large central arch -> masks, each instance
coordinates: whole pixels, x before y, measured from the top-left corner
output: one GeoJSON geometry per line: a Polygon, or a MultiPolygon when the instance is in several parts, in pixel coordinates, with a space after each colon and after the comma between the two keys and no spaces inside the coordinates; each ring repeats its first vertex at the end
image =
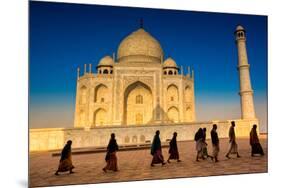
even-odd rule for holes
{"type": "Polygon", "coordinates": [[[139,81],[137,81],[128,86],[125,90],[124,95],[123,123],[126,125],[146,124],[152,119],[153,115],[153,97],[151,88],[145,84],[139,81]]]}

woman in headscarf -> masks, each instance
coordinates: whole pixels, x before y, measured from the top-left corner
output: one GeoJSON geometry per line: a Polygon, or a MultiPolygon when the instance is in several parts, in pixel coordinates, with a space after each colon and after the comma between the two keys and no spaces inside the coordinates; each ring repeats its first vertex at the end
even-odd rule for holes
{"type": "Polygon", "coordinates": [[[176,136],[177,138],[177,132],[174,132],[173,137],[170,142],[169,153],[170,155],[167,161],[169,163],[170,163],[170,159],[178,160],[176,161],[179,162],[182,160],[179,160],[179,154],[178,150],[176,136]]]}
{"type": "Polygon", "coordinates": [[[59,165],[58,169],[55,174],[55,175],[59,175],[59,172],[64,172],[69,171],[70,174],[75,172],[72,171],[74,167],[72,164],[72,158],[71,149],[72,141],[70,140],[68,140],[61,153],[61,156],[59,165]]]}
{"type": "Polygon", "coordinates": [[[155,135],[153,141],[151,148],[151,154],[153,157],[151,164],[151,166],[154,166],[154,164],[157,164],[162,163],[160,164],[165,165],[164,158],[162,154],[161,141],[159,136],[161,131],[157,130],[155,135]]]}
{"type": "Polygon", "coordinates": [[[256,154],[264,155],[264,153],[260,143],[259,140],[256,129],[257,129],[257,125],[253,125],[253,127],[250,133],[250,144],[252,148],[251,155],[253,158],[254,154],[256,154]]]}
{"type": "Polygon", "coordinates": [[[111,135],[111,138],[107,147],[107,151],[106,155],[105,160],[107,164],[106,165],[103,169],[104,172],[107,172],[107,170],[118,171],[117,162],[117,158],[116,153],[118,149],[118,145],[116,139],[115,140],[115,135],[113,132],[111,135]]]}
{"type": "Polygon", "coordinates": [[[203,139],[203,129],[201,128],[199,128],[195,135],[194,141],[195,139],[196,143],[196,149],[197,153],[196,157],[196,161],[199,161],[199,158],[203,158],[204,160],[203,152],[203,148],[204,144],[203,139]]]}

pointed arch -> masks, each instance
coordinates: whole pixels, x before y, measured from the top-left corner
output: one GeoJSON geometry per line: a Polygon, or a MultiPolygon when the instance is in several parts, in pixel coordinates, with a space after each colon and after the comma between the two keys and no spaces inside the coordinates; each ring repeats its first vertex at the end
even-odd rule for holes
{"type": "Polygon", "coordinates": [[[171,103],[178,103],[179,99],[179,94],[178,87],[174,84],[170,84],[167,88],[167,101],[171,103]]]}
{"type": "Polygon", "coordinates": [[[107,102],[108,100],[107,101],[108,97],[108,88],[107,86],[103,84],[100,84],[95,87],[94,96],[94,102],[99,103],[107,102]]]}
{"type": "Polygon", "coordinates": [[[107,116],[107,112],[106,110],[102,108],[98,108],[94,113],[94,119],[93,121],[95,126],[102,126],[107,125],[108,121],[107,122],[108,117],[107,116]]]}
{"type": "Polygon", "coordinates": [[[167,90],[168,90],[172,87],[176,87],[174,88],[178,89],[178,86],[176,84],[172,83],[173,84],[168,85],[167,90]]]}
{"type": "Polygon", "coordinates": [[[80,94],[79,99],[80,97],[79,103],[82,104],[86,104],[87,102],[87,87],[84,85],[80,87],[80,94]]]}
{"type": "Polygon", "coordinates": [[[140,81],[136,81],[128,86],[125,90],[124,94],[123,123],[126,125],[145,124],[152,119],[153,101],[153,97],[151,88],[147,85],[140,81]]]}
{"type": "Polygon", "coordinates": [[[179,111],[177,107],[173,106],[169,108],[167,112],[168,116],[168,118],[172,121],[176,123],[179,122],[179,111]]]}
{"type": "Polygon", "coordinates": [[[192,100],[192,90],[190,85],[186,85],[184,92],[184,96],[185,102],[191,102],[192,100]]]}

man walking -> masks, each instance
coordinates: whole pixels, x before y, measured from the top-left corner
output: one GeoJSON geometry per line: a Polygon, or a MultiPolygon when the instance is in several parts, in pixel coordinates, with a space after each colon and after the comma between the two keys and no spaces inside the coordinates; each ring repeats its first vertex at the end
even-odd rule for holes
{"type": "Polygon", "coordinates": [[[230,159],[229,154],[236,154],[238,159],[240,156],[238,152],[238,146],[236,142],[235,129],[234,131],[235,126],[235,122],[233,120],[231,123],[231,126],[229,130],[229,141],[230,145],[229,150],[226,155],[227,158],[230,159]]]}
{"type": "Polygon", "coordinates": [[[213,156],[215,160],[215,162],[218,162],[218,159],[217,159],[220,148],[219,147],[219,140],[218,135],[216,129],[217,131],[217,125],[215,124],[213,124],[213,127],[211,131],[211,137],[213,149],[213,156]]]}

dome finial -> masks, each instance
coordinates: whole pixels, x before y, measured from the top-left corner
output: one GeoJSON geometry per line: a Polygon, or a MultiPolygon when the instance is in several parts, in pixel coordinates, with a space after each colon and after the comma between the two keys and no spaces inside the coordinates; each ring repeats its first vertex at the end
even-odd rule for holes
{"type": "Polygon", "coordinates": [[[140,18],[140,28],[143,28],[143,18],[140,18]]]}

